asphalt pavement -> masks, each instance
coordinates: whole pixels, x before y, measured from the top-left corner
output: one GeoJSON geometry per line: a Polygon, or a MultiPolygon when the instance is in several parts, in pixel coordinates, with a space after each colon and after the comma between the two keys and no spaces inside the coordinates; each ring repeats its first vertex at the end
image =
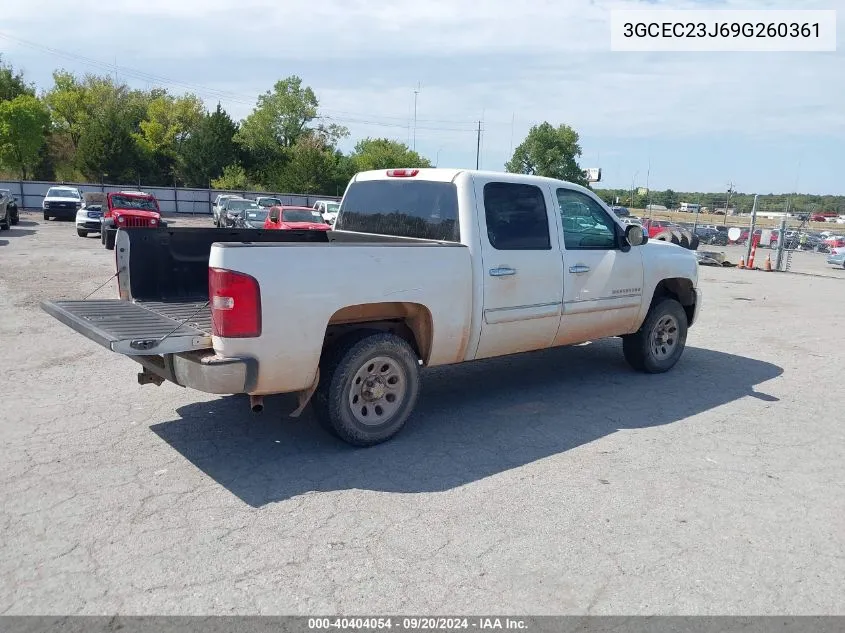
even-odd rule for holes
{"type": "MultiPolygon", "coordinates": [[[[324,433],[307,410],[298,421],[285,416],[295,405],[290,397],[268,398],[263,415],[252,414],[244,396],[214,397],[170,384],[139,386],[136,364],[89,341],[41,311],[40,300],[83,298],[111,277],[115,258],[95,237],[77,238],[72,224],[24,214],[20,225],[0,234],[0,499],[0,614],[578,614],[845,614],[845,409],[841,350],[845,281],[836,278],[701,267],[704,306],[681,363],[669,374],[645,377],[628,369],[618,339],[427,371],[416,414],[398,438],[371,449],[354,449],[324,433]]],[[[113,280],[93,297],[117,297],[113,280]]],[[[176,221],[211,226],[208,219],[176,221]]]]}

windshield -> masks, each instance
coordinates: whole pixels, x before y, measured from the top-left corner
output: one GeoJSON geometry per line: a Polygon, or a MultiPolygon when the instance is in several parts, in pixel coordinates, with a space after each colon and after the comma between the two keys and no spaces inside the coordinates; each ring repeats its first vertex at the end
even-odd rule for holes
{"type": "Polygon", "coordinates": [[[136,196],[116,195],[111,196],[111,205],[113,208],[130,209],[134,209],[157,212],[158,210],[154,199],[150,198],[136,196]]]}
{"type": "Polygon", "coordinates": [[[47,193],[47,197],[62,197],[79,199],[80,197],[79,193],[75,189],[57,188],[50,188],[47,193]]]}
{"type": "Polygon", "coordinates": [[[226,210],[232,212],[241,212],[247,210],[259,210],[261,207],[253,201],[245,200],[229,200],[226,205],[226,210]]]}
{"type": "Polygon", "coordinates": [[[322,217],[318,212],[311,210],[285,210],[282,214],[282,222],[301,222],[322,223],[324,222],[322,217]]]}
{"type": "Polygon", "coordinates": [[[336,213],[338,212],[340,207],[340,203],[335,203],[329,202],[331,203],[326,203],[326,212],[331,213],[336,213]]]}
{"type": "Polygon", "coordinates": [[[277,198],[263,198],[258,201],[258,204],[262,207],[268,208],[274,206],[279,206],[283,203],[277,198]]]}
{"type": "Polygon", "coordinates": [[[263,222],[266,218],[269,212],[268,210],[248,210],[246,213],[246,219],[249,221],[259,222],[263,222]]]}
{"type": "Polygon", "coordinates": [[[452,183],[402,179],[398,179],[355,182],[351,184],[341,205],[335,229],[396,236],[459,242],[458,203],[456,186],[452,183]]]}

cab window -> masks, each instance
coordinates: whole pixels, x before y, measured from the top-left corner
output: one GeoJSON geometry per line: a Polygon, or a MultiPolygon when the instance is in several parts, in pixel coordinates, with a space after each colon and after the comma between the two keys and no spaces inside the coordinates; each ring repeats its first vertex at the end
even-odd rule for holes
{"type": "Polygon", "coordinates": [[[491,182],[484,185],[484,201],[488,240],[496,250],[551,250],[547,209],[543,192],[537,187],[533,185],[499,182],[491,182]]]}
{"type": "Polygon", "coordinates": [[[578,191],[562,188],[558,188],[557,195],[563,230],[566,250],[605,250],[617,248],[616,225],[607,213],[598,203],[588,196],[578,191]]]}

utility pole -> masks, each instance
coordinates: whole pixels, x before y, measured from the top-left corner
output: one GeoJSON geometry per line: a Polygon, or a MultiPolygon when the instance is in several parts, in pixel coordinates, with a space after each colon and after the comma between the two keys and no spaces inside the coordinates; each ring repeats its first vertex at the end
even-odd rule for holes
{"type": "Polygon", "coordinates": [[[415,151],[416,138],[417,120],[417,98],[421,87],[418,81],[418,87],[414,91],[414,113],[413,136],[413,145],[412,149],[415,151]]]}
{"type": "Polygon", "coordinates": [[[734,188],[734,183],[731,181],[729,184],[727,191],[726,204],[725,211],[726,225],[727,223],[727,219],[729,206],[729,202],[731,194],[735,192],[734,188]]]}
{"type": "Polygon", "coordinates": [[[515,116],[515,112],[513,112],[512,115],[511,134],[510,149],[510,153],[509,153],[512,158],[513,154],[514,132],[515,116]]]}
{"type": "Polygon", "coordinates": [[[482,123],[479,119],[477,130],[477,146],[476,165],[476,169],[480,169],[480,159],[481,139],[482,127],[482,123]]]}
{"type": "Polygon", "coordinates": [[[647,174],[646,187],[647,203],[646,207],[648,212],[648,217],[650,220],[652,216],[651,203],[651,193],[649,184],[650,172],[650,157],[648,161],[647,174]]]}

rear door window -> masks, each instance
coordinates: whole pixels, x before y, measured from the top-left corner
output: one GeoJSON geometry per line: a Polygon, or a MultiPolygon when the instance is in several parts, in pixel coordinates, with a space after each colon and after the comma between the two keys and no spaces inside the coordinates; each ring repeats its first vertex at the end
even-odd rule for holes
{"type": "Polygon", "coordinates": [[[342,202],[335,229],[384,235],[456,242],[460,241],[457,192],[454,183],[404,179],[390,180],[376,180],[355,182],[350,185],[342,202]]]}
{"type": "Polygon", "coordinates": [[[496,250],[551,250],[547,209],[543,192],[537,187],[533,185],[498,182],[491,182],[484,185],[484,201],[488,240],[496,250]]]}

